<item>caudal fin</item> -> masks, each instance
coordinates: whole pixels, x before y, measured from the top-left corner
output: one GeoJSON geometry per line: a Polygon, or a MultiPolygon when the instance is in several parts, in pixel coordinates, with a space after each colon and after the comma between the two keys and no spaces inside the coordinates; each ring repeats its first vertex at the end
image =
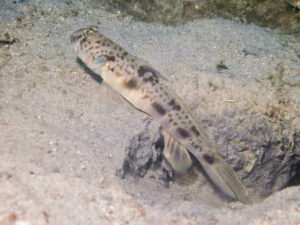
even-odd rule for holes
{"type": "Polygon", "coordinates": [[[210,161],[205,159],[205,158],[198,159],[200,162],[203,168],[213,183],[227,196],[232,199],[237,200],[245,204],[251,204],[252,202],[244,186],[235,173],[225,161],[219,156],[214,156],[214,160],[210,161]]]}

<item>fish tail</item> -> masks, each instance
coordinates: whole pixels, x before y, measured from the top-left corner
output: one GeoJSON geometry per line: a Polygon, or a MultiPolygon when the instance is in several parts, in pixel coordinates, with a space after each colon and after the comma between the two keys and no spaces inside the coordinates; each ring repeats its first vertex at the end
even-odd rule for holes
{"type": "Polygon", "coordinates": [[[200,158],[199,160],[204,170],[210,179],[225,195],[234,200],[237,200],[245,204],[251,204],[252,202],[246,190],[246,189],[235,173],[230,167],[220,156],[215,156],[213,159],[215,160],[208,160],[205,156],[200,158]]]}

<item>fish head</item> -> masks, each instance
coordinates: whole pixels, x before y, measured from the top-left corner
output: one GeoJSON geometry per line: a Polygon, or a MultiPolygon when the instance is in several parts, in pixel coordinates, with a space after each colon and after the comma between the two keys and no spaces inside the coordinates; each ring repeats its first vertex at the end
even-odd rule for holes
{"type": "Polygon", "coordinates": [[[93,38],[94,37],[98,35],[96,34],[99,34],[98,28],[95,26],[89,26],[91,27],[83,28],[77,30],[70,35],[70,41],[72,46],[76,52],[78,54],[84,46],[85,43],[86,45],[89,41],[91,42],[93,38]]]}
{"type": "Polygon", "coordinates": [[[109,61],[114,60],[114,57],[108,55],[107,45],[106,44],[110,41],[106,37],[101,34],[96,26],[92,26],[80,29],[74,32],[70,36],[70,40],[71,44],[77,55],[87,66],[95,72],[97,72],[109,61]]]}

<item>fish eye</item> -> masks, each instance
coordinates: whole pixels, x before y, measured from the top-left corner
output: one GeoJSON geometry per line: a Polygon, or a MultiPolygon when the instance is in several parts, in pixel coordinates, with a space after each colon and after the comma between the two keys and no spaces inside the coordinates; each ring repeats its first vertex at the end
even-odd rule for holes
{"type": "Polygon", "coordinates": [[[98,31],[98,27],[96,26],[90,26],[89,28],[94,31],[98,31]]]}
{"type": "Polygon", "coordinates": [[[84,37],[87,37],[92,35],[93,34],[93,30],[89,29],[87,31],[86,29],[83,33],[84,37]]]}

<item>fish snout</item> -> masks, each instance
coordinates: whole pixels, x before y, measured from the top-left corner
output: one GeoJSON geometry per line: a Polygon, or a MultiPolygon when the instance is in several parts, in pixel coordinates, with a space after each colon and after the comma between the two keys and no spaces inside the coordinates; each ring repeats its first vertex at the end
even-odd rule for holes
{"type": "Polygon", "coordinates": [[[72,45],[76,45],[77,42],[78,44],[78,41],[82,38],[82,34],[80,34],[75,32],[71,34],[70,37],[70,41],[72,45]]]}

